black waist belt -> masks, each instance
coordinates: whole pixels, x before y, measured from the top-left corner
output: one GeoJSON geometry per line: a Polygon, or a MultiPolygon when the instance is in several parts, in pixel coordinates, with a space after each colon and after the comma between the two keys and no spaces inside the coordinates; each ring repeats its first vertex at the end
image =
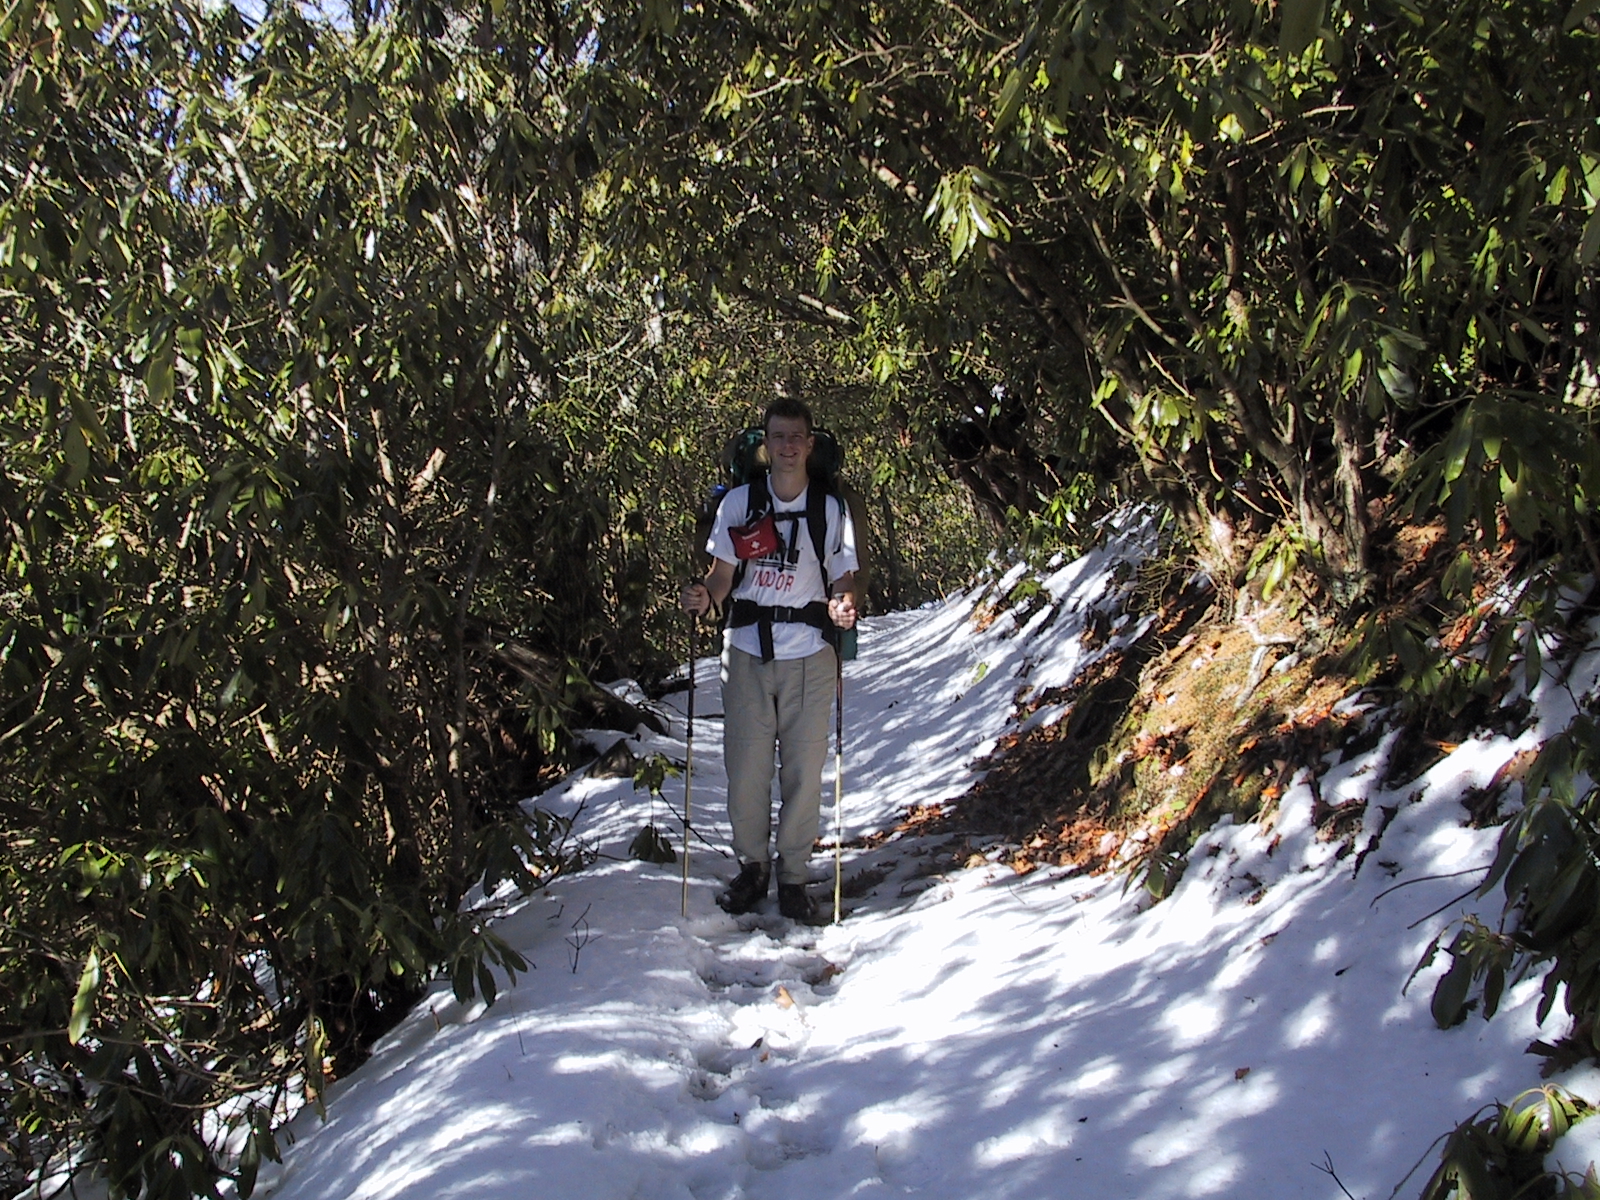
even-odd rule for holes
{"type": "Polygon", "coordinates": [[[758,625],[762,662],[771,662],[774,656],[772,625],[795,623],[809,625],[827,634],[831,624],[826,601],[814,601],[800,607],[773,606],[761,605],[747,599],[735,599],[729,611],[728,627],[737,628],[758,625]]]}

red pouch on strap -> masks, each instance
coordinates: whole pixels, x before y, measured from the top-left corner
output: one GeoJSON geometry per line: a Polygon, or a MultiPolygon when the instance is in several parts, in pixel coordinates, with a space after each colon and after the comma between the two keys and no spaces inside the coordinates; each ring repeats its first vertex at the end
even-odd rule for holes
{"type": "Polygon", "coordinates": [[[729,533],[734,546],[736,558],[740,561],[759,558],[776,552],[782,548],[773,514],[769,512],[755,522],[739,527],[730,528],[729,533]]]}

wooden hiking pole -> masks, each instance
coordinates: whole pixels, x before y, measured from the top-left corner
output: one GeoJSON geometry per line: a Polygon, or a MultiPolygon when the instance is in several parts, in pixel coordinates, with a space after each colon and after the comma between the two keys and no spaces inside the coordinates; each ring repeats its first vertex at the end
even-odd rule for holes
{"type": "Polygon", "coordinates": [[[841,904],[842,894],[842,841],[843,829],[842,794],[843,763],[842,742],[843,671],[842,658],[836,652],[836,777],[835,800],[836,833],[835,844],[835,876],[833,922],[838,925],[842,918],[841,904]]]}
{"type": "Polygon", "coordinates": [[[697,655],[696,636],[698,616],[691,613],[689,635],[689,684],[686,743],[685,785],[683,820],[682,881],[681,916],[686,917],[689,891],[689,866],[691,823],[691,804],[693,761],[693,741],[695,712],[697,655]]]}

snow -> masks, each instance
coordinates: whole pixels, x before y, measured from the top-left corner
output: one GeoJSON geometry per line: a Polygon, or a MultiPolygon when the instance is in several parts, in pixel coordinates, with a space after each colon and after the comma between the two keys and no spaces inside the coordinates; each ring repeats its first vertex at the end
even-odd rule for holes
{"type": "MultiPolygon", "coordinates": [[[[1417,780],[1386,792],[1384,764],[1400,732],[1320,776],[1325,800],[1368,802],[1359,847],[1382,835],[1359,872],[1312,828],[1313,782],[1302,772],[1267,821],[1217,825],[1198,842],[1176,890],[1158,905],[1120,876],[935,863],[936,841],[908,833],[846,854],[846,877],[871,868],[884,876],[843,925],[808,930],[767,914],[729,918],[712,901],[734,867],[724,850],[693,846],[687,918],[680,916],[680,869],[625,861],[626,847],[652,810],[631,782],[576,775],[536,803],[571,814],[602,857],[588,870],[513,904],[497,931],[537,966],[490,1006],[459,1004],[442,984],[331,1095],[326,1123],[302,1112],[282,1167],[267,1166],[258,1192],[282,1200],[542,1197],[593,1200],[831,1200],[835,1198],[1254,1197],[1385,1198],[1426,1152],[1428,1165],[1406,1185],[1413,1195],[1435,1160],[1429,1144],[1485,1103],[1537,1086],[1536,1027],[1537,978],[1509,989],[1497,1018],[1438,1031],[1427,1006],[1446,957],[1405,986],[1426,945],[1449,919],[1494,905],[1458,898],[1492,857],[1497,831],[1468,829],[1460,799],[1564,719],[1600,677],[1599,653],[1535,690],[1536,726],[1519,739],[1488,735],[1464,743],[1417,780]]],[[[1053,601],[1019,627],[1009,613],[977,629],[978,595],[871,621],[846,672],[845,837],[891,832],[910,808],[955,798],[973,783],[975,762],[1018,726],[1017,693],[1067,685],[1090,661],[1143,632],[1137,613],[1095,651],[1080,638],[1096,610],[1114,618],[1128,601],[1132,564],[1156,545],[1149,519],[1133,513],[1114,527],[1105,547],[1039,577],[1053,601]]],[[[716,661],[699,662],[692,801],[695,827],[715,847],[726,847],[716,661]]],[[[684,693],[669,697],[670,735],[633,734],[632,752],[685,758],[684,693]]],[[[1580,1173],[1600,1145],[1573,1132],[1562,1163],[1580,1173]]],[[[817,893],[831,892],[831,853],[813,859],[817,893]]],[[[1596,1100],[1600,1082],[1593,1072],[1570,1086],[1596,1100]]],[[[665,799],[682,804],[682,780],[670,780],[665,799]]],[[[658,801],[657,824],[677,827],[658,801]]]]}
{"type": "MultiPolygon", "coordinates": [[[[1545,1170],[1555,1174],[1568,1174],[1581,1178],[1600,1160],[1600,1120],[1591,1114],[1573,1125],[1564,1136],[1555,1143],[1545,1157],[1545,1170]]],[[[1595,1073],[1592,1069],[1587,1073],[1592,1077],[1595,1073]]]]}

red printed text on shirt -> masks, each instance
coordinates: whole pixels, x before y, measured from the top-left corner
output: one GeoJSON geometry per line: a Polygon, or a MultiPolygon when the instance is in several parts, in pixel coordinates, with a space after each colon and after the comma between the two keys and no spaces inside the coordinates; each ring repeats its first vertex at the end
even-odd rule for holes
{"type": "Polygon", "coordinates": [[[783,592],[790,591],[795,587],[796,575],[768,568],[763,568],[755,571],[753,581],[756,587],[783,592]]]}

